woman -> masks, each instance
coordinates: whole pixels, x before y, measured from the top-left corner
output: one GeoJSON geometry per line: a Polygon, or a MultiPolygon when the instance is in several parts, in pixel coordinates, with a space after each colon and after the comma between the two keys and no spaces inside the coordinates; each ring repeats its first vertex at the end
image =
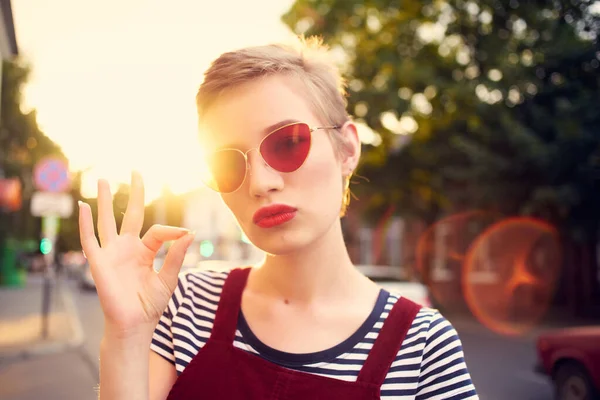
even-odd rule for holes
{"type": "Polygon", "coordinates": [[[143,185],[140,176],[133,174],[130,200],[119,235],[116,231],[108,183],[99,181],[98,228],[101,247],[95,238],[89,205],[80,205],[80,227],[83,248],[89,258],[105,318],[105,330],[101,346],[100,399],[108,399],[348,399],[477,399],[465,362],[461,344],[454,329],[437,311],[424,308],[380,288],[353,267],[343,240],[340,218],[348,204],[348,183],[360,157],[360,144],[356,127],[347,114],[343,82],[318,39],[308,39],[296,48],[276,45],[250,48],[224,54],[209,67],[197,96],[200,130],[211,174],[206,184],[219,192],[248,238],[268,255],[261,265],[224,272],[204,271],[177,275],[193,234],[176,227],[154,226],[140,239],[143,216],[143,185]],[[174,240],[160,273],[153,272],[152,261],[163,242],[174,240]]]}

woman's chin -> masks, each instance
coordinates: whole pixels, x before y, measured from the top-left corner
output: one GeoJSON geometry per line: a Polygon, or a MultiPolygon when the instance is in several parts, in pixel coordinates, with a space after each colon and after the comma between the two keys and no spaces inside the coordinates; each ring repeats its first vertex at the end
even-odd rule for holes
{"type": "Polygon", "coordinates": [[[293,233],[288,232],[281,234],[263,235],[259,238],[256,238],[252,241],[255,246],[269,255],[274,255],[278,256],[289,255],[305,249],[312,243],[314,238],[310,237],[307,233],[298,233],[300,232],[293,233]]]}

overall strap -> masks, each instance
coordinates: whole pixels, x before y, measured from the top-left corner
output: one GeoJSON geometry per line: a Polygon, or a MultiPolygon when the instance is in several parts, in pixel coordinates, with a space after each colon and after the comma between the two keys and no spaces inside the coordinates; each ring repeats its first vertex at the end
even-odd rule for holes
{"type": "Polygon", "coordinates": [[[421,308],[421,306],[401,296],[397,301],[392,308],[382,327],[376,340],[358,376],[357,381],[374,384],[378,386],[382,385],[391,366],[397,355],[414,319],[421,308]]]}
{"type": "Polygon", "coordinates": [[[232,269],[226,279],[222,290],[217,309],[211,336],[212,340],[213,339],[230,343],[234,341],[243,290],[246,284],[249,273],[251,269],[250,267],[232,269]]]}

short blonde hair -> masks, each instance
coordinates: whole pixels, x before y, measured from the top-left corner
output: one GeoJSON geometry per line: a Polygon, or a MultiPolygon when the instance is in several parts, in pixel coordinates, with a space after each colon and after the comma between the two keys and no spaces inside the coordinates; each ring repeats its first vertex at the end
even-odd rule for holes
{"type": "MultiPolygon", "coordinates": [[[[319,37],[300,38],[293,44],[278,44],[250,47],[224,53],[213,62],[204,74],[204,80],[200,87],[196,96],[197,109],[200,122],[207,111],[219,96],[246,83],[277,74],[288,75],[301,83],[313,111],[323,124],[342,127],[350,118],[346,110],[347,106],[346,82],[330,56],[328,49],[319,37]]],[[[342,154],[344,145],[342,136],[336,130],[330,130],[329,135],[338,156],[342,154]]],[[[345,191],[341,215],[344,215],[349,202],[348,177],[344,177],[345,191]]]]}

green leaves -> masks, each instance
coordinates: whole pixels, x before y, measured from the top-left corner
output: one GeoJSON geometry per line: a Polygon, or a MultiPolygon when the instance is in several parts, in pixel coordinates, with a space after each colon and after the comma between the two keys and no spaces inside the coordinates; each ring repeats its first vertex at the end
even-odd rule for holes
{"type": "MultiPolygon", "coordinates": [[[[23,204],[22,209],[10,217],[19,223],[7,223],[9,216],[4,214],[0,211],[0,227],[10,227],[10,235],[16,238],[39,238],[39,220],[30,215],[29,202],[34,190],[33,183],[33,169],[36,163],[43,158],[50,155],[63,156],[60,148],[42,132],[38,126],[35,110],[29,111],[24,111],[22,101],[22,90],[29,76],[29,68],[16,61],[10,62],[4,61],[2,71],[3,75],[2,80],[0,132],[0,177],[18,177],[22,184],[23,190],[22,194],[23,204]]],[[[4,233],[0,232],[0,242],[4,233]]]]}
{"type": "Polygon", "coordinates": [[[382,210],[391,205],[401,213],[424,216],[428,219],[460,207],[501,209],[511,214],[523,212],[544,216],[561,223],[577,223],[572,213],[573,199],[578,198],[577,207],[589,207],[588,214],[600,221],[600,212],[592,208],[592,200],[599,198],[597,166],[600,156],[600,73],[599,16],[587,10],[594,2],[490,0],[476,2],[459,0],[438,1],[334,0],[297,0],[282,20],[298,33],[322,35],[332,48],[341,48],[348,56],[348,65],[343,66],[349,77],[349,110],[366,122],[382,138],[380,146],[365,145],[360,173],[371,181],[356,188],[363,203],[372,198],[371,208],[382,210]],[[417,126],[407,139],[399,140],[403,121],[417,126]],[[469,187],[469,197],[465,198],[465,187],[469,187]]]}

